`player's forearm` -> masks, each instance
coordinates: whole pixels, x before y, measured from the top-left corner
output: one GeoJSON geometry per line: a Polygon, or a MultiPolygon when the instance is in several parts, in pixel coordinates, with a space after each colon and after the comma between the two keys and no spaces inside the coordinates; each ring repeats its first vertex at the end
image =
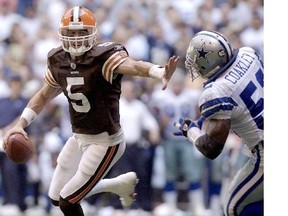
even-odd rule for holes
{"type": "Polygon", "coordinates": [[[38,114],[42,111],[44,107],[47,103],[49,101],[47,97],[46,99],[40,91],[39,93],[33,96],[27,105],[27,107],[31,109],[36,113],[38,114]]]}
{"type": "Polygon", "coordinates": [[[38,115],[43,109],[46,104],[55,97],[60,94],[61,90],[62,89],[59,89],[53,88],[46,84],[44,84],[44,86],[31,98],[26,107],[23,111],[17,124],[23,127],[24,128],[31,124],[32,121],[37,118],[38,115]]]}
{"type": "Polygon", "coordinates": [[[32,97],[27,106],[28,107],[35,111],[38,115],[39,114],[47,103],[51,100],[57,96],[62,92],[61,88],[54,88],[50,86],[46,83],[44,83],[44,86],[32,97]]]}
{"type": "Polygon", "coordinates": [[[134,69],[137,73],[138,71],[138,76],[147,77],[149,77],[149,72],[150,68],[154,66],[155,65],[149,62],[141,61],[137,61],[137,63],[136,61],[134,65],[134,69]]]}
{"type": "Polygon", "coordinates": [[[38,99],[42,97],[38,94],[34,95],[29,102],[26,107],[23,111],[17,123],[17,125],[23,128],[25,128],[30,125],[33,120],[37,118],[38,115],[42,110],[45,105],[46,104],[44,100],[40,99],[38,99]]]}
{"type": "Polygon", "coordinates": [[[188,140],[195,145],[198,150],[206,157],[212,160],[214,159],[222,152],[224,145],[219,142],[214,141],[207,133],[203,133],[200,128],[196,127],[193,127],[188,130],[187,135],[188,140]]]}
{"type": "Polygon", "coordinates": [[[188,132],[188,139],[193,143],[194,143],[197,148],[202,154],[211,159],[215,159],[222,151],[223,149],[230,131],[231,119],[224,119],[220,120],[214,119],[210,119],[212,120],[206,120],[204,125],[202,129],[205,130],[205,134],[200,134],[200,130],[196,127],[192,127],[188,132]]]}
{"type": "Polygon", "coordinates": [[[198,138],[195,143],[196,148],[200,151],[203,155],[212,160],[219,156],[222,151],[224,147],[224,144],[220,143],[217,142],[212,139],[206,134],[203,135],[199,137],[198,138]]]}
{"type": "Polygon", "coordinates": [[[119,73],[127,75],[134,75],[144,77],[152,77],[160,79],[162,79],[163,76],[165,71],[164,68],[160,68],[160,66],[158,65],[152,64],[154,63],[138,60],[140,61],[135,61],[135,60],[131,58],[127,58],[116,70],[117,73],[119,73]]]}

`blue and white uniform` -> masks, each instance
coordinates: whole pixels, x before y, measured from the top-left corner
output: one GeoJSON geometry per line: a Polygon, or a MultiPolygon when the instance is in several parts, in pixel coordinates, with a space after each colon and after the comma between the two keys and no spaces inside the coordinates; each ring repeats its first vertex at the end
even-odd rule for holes
{"type": "Polygon", "coordinates": [[[264,137],[263,133],[264,125],[264,106],[263,87],[264,83],[263,64],[253,49],[248,47],[243,47],[236,51],[233,57],[228,64],[208,80],[205,85],[199,101],[199,105],[202,115],[207,119],[231,119],[231,129],[243,139],[243,143],[248,146],[253,155],[241,170],[240,169],[233,180],[224,204],[224,209],[225,215],[242,215],[249,207],[249,212],[253,209],[257,210],[257,206],[263,204],[263,159],[264,137]],[[247,206],[247,202],[252,204],[247,206]]]}

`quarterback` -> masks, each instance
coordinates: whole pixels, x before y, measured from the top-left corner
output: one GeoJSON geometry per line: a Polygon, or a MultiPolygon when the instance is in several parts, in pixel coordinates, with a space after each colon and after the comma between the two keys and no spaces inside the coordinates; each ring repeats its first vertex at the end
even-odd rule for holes
{"type": "Polygon", "coordinates": [[[28,138],[24,129],[36,118],[46,104],[61,93],[65,95],[68,101],[73,136],[68,139],[57,159],[57,166],[49,190],[49,195],[54,205],[59,206],[65,216],[84,216],[80,201],[88,195],[104,192],[111,192],[119,195],[124,207],[130,206],[134,199],[134,191],[138,176],[132,171],[110,179],[103,179],[107,173],[123,154],[126,146],[123,131],[120,126],[119,105],[119,99],[121,91],[121,78],[125,75],[151,77],[161,80],[163,85],[163,91],[167,86],[168,82],[175,70],[179,57],[172,56],[164,67],[147,62],[134,60],[129,56],[125,47],[121,44],[110,42],[102,43],[97,41],[97,23],[94,14],[86,8],[79,6],[74,6],[64,13],[62,17],[58,34],[63,46],[51,50],[48,55],[43,87],[32,97],[16,125],[5,134],[4,141],[4,149],[7,144],[7,138],[14,133],[21,133],[28,138]]]}

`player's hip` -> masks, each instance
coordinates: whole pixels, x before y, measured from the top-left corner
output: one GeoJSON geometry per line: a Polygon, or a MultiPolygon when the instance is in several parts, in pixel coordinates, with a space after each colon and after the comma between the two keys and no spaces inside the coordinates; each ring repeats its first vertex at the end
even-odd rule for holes
{"type": "Polygon", "coordinates": [[[112,135],[110,135],[106,132],[101,133],[96,135],[85,134],[75,133],[73,135],[73,139],[77,142],[79,147],[84,148],[88,147],[87,146],[95,144],[105,146],[114,146],[124,141],[124,134],[122,129],[121,128],[118,132],[112,135]]]}

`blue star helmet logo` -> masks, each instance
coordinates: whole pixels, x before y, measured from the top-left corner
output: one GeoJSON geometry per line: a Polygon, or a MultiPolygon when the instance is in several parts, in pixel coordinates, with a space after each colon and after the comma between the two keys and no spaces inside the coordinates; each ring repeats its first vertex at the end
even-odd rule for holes
{"type": "Polygon", "coordinates": [[[207,61],[205,62],[208,62],[207,57],[207,56],[213,52],[213,51],[206,50],[205,47],[205,43],[203,43],[200,48],[201,49],[197,49],[196,47],[196,49],[198,53],[198,58],[203,58],[207,61]]]}

